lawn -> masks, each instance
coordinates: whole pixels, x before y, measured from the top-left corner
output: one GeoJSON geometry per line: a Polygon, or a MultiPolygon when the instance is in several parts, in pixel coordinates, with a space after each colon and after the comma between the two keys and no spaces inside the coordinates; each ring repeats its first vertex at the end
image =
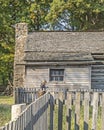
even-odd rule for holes
{"type": "Polygon", "coordinates": [[[9,96],[0,96],[0,126],[6,125],[4,124],[7,123],[10,121],[11,117],[11,105],[15,103],[14,102],[13,97],[9,96]]]}

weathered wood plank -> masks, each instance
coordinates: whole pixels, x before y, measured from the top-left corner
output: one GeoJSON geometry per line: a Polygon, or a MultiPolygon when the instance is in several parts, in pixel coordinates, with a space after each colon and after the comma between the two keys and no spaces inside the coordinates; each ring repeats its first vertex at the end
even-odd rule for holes
{"type": "Polygon", "coordinates": [[[45,95],[43,95],[41,99],[40,106],[41,113],[40,114],[40,118],[39,116],[40,120],[39,118],[40,122],[40,130],[45,130],[45,124],[44,115],[44,111],[45,99],[45,95]]]}
{"type": "Polygon", "coordinates": [[[18,119],[14,120],[14,124],[13,127],[14,129],[12,130],[18,130],[17,124],[17,120],[18,119]]]}
{"type": "Polygon", "coordinates": [[[102,117],[102,123],[101,130],[104,130],[104,93],[102,93],[102,114],[101,119],[102,117]]]}
{"type": "Polygon", "coordinates": [[[0,126],[0,130],[6,130],[5,127],[6,126],[2,126],[1,128],[0,126]]]}
{"type": "Polygon", "coordinates": [[[65,77],[65,81],[69,84],[76,84],[74,83],[84,85],[87,83],[89,86],[90,84],[90,77],[89,79],[90,73],[90,68],[88,67],[80,67],[82,68],[74,67],[70,67],[72,68],[68,68],[64,69],[67,71],[65,73],[68,75],[65,77]]]}
{"type": "Polygon", "coordinates": [[[97,123],[98,109],[98,93],[96,92],[94,92],[94,96],[93,99],[94,97],[93,104],[93,109],[92,122],[92,130],[97,130],[97,123]]]}
{"type": "Polygon", "coordinates": [[[36,101],[33,105],[33,109],[32,114],[33,112],[33,130],[36,130],[34,129],[38,130],[38,114],[37,116],[38,108],[38,102],[36,101]]]}
{"type": "Polygon", "coordinates": [[[29,109],[29,113],[30,117],[29,115],[30,119],[29,117],[30,130],[32,130],[32,105],[30,105],[29,109]]]}
{"type": "Polygon", "coordinates": [[[16,118],[15,123],[15,129],[13,130],[18,130],[18,125],[17,127],[18,123],[16,118]]]}
{"type": "Polygon", "coordinates": [[[41,110],[40,112],[41,108],[42,103],[43,105],[42,101],[43,103],[42,97],[43,96],[39,97],[37,107],[38,107],[37,114],[37,130],[41,130],[41,116],[40,118],[41,114],[41,110]]]}
{"type": "Polygon", "coordinates": [[[18,119],[18,130],[21,130],[20,118],[19,116],[18,119]]]}
{"type": "Polygon", "coordinates": [[[62,126],[63,116],[63,93],[59,92],[59,96],[58,105],[58,130],[62,130],[62,126]]]}
{"type": "Polygon", "coordinates": [[[40,117],[39,119],[40,112],[38,111],[40,108],[40,102],[41,104],[40,99],[42,97],[39,97],[37,104],[37,114],[36,112],[37,118],[37,123],[36,130],[40,130],[40,117]]]}
{"type": "Polygon", "coordinates": [[[52,95],[50,93],[50,130],[54,130],[54,99],[52,95]]]}
{"type": "Polygon", "coordinates": [[[48,74],[49,72],[47,68],[41,67],[43,68],[37,67],[38,68],[33,67],[29,67],[29,65],[26,70],[27,71],[26,74],[25,86],[28,87],[30,86],[34,88],[36,86],[40,87],[41,82],[45,79],[47,81],[49,81],[49,77],[48,74]]]}
{"type": "Polygon", "coordinates": [[[92,65],[91,75],[92,87],[95,88],[100,88],[104,89],[104,84],[103,86],[104,82],[104,65],[100,66],[102,65],[96,65],[98,66],[92,65]]]}
{"type": "Polygon", "coordinates": [[[48,92],[47,99],[48,104],[46,112],[47,116],[47,125],[46,130],[50,129],[49,128],[49,119],[48,121],[49,117],[48,119],[49,115],[49,106],[50,94],[48,92]]]}
{"type": "Polygon", "coordinates": [[[28,122],[29,118],[28,109],[26,111],[26,130],[28,130],[29,125],[28,124],[29,120],[28,122]]]}
{"type": "Polygon", "coordinates": [[[48,101],[49,95],[45,95],[45,103],[44,101],[45,105],[44,103],[45,107],[44,110],[45,108],[44,113],[44,118],[43,118],[45,126],[44,124],[44,130],[48,130],[48,104],[49,102],[48,101]]]}
{"type": "Polygon", "coordinates": [[[19,98],[18,100],[19,96],[18,88],[15,88],[14,96],[15,102],[15,104],[19,102],[19,98]]]}
{"type": "Polygon", "coordinates": [[[26,122],[26,113],[25,115],[26,110],[23,114],[23,120],[24,128],[25,130],[26,122]]]}
{"type": "Polygon", "coordinates": [[[72,105],[72,97],[71,92],[67,92],[67,97],[66,106],[67,104],[66,108],[67,106],[66,117],[66,130],[71,130],[71,119],[72,105]]]}
{"type": "Polygon", "coordinates": [[[21,126],[21,130],[25,129],[24,128],[23,125],[23,114],[21,114],[20,119],[21,126]]]}
{"type": "Polygon", "coordinates": [[[84,130],[88,130],[89,126],[89,92],[85,92],[84,97],[84,130]]]}
{"type": "Polygon", "coordinates": [[[80,128],[80,92],[76,92],[76,96],[75,107],[75,130],[79,130],[80,128]]]}
{"type": "Polygon", "coordinates": [[[9,124],[9,130],[13,130],[13,121],[10,121],[9,124]]]}

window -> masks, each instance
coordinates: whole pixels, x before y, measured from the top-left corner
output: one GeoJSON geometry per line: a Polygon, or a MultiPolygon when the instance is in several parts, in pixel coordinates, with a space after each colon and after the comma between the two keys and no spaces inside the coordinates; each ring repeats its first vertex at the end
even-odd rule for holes
{"type": "Polygon", "coordinates": [[[50,81],[63,81],[64,79],[64,69],[51,69],[50,72],[50,81]]]}

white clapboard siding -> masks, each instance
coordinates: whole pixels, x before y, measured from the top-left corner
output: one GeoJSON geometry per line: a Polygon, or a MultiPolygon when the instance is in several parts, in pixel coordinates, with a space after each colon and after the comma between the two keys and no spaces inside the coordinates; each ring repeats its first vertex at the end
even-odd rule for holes
{"type": "Polygon", "coordinates": [[[90,88],[91,80],[90,71],[90,67],[69,67],[71,68],[66,68],[65,71],[65,82],[73,85],[78,84],[84,86],[84,85],[88,85],[90,88]]]}
{"type": "Polygon", "coordinates": [[[46,68],[39,68],[31,67],[27,67],[26,70],[25,86],[30,87],[34,87],[32,86],[36,87],[34,86],[39,87],[42,81],[44,80],[48,81],[49,79],[48,80],[49,76],[48,72],[49,74],[48,69],[49,68],[44,69],[46,68]]]}
{"type": "Polygon", "coordinates": [[[93,65],[91,71],[91,78],[92,84],[92,88],[97,88],[104,89],[104,65],[93,65]]]}

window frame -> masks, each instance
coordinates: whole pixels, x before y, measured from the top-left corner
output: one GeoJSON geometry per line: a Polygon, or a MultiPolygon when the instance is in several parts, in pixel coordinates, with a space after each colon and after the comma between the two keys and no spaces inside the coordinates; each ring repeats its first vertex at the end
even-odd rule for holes
{"type": "Polygon", "coordinates": [[[49,81],[52,82],[63,82],[65,77],[65,69],[61,68],[53,68],[49,69],[49,81]],[[52,74],[54,75],[51,74],[53,70],[54,72],[56,69],[56,73],[58,71],[58,74],[52,74]],[[56,78],[56,77],[60,78],[57,80],[53,80],[51,79],[52,77],[56,78]],[[59,73],[60,72],[62,71],[63,74],[61,75],[59,73]],[[62,77],[62,80],[58,80],[61,78],[59,77],[62,77]]]}

